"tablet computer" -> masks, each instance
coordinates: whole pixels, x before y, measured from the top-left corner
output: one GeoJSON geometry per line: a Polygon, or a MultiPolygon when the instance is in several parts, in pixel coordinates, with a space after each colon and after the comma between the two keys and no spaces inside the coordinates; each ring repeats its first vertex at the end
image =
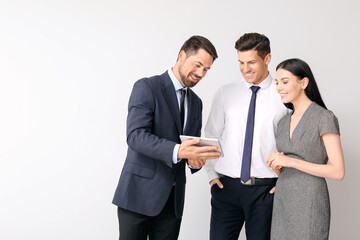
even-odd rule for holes
{"type": "Polygon", "coordinates": [[[191,140],[195,138],[200,138],[200,142],[196,145],[199,146],[216,146],[217,148],[217,150],[216,151],[221,153],[221,157],[225,156],[224,155],[222,150],[221,145],[219,140],[214,138],[208,138],[198,137],[192,136],[180,135],[180,138],[182,142],[186,141],[187,140],[191,140]]]}

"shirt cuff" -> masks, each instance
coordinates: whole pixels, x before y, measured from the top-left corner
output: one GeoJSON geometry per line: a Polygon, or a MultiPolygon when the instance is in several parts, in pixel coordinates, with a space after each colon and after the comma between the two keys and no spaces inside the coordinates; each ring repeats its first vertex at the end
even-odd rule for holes
{"type": "Polygon", "coordinates": [[[177,158],[180,145],[181,144],[176,144],[174,148],[173,153],[172,161],[175,165],[176,164],[182,160],[177,158]]]}
{"type": "Polygon", "coordinates": [[[208,177],[209,182],[216,178],[220,178],[220,176],[217,172],[212,170],[213,171],[207,171],[208,177]]]}
{"type": "Polygon", "coordinates": [[[200,168],[196,168],[192,166],[188,163],[187,163],[189,168],[192,169],[196,170],[197,169],[202,169],[200,168]]]}

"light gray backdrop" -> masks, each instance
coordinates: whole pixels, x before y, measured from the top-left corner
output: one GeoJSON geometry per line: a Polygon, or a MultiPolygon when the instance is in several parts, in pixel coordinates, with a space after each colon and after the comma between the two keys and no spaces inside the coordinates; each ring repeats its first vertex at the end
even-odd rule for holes
{"type": "MultiPolygon", "coordinates": [[[[223,84],[241,80],[234,43],[239,36],[246,32],[262,32],[270,38],[273,56],[270,68],[272,75],[276,64],[287,58],[298,57],[307,61],[313,70],[326,105],[339,117],[346,164],[346,176],[344,182],[328,181],[332,204],[331,239],[359,239],[359,139],[360,40],[359,21],[360,4],[357,0],[327,1],[303,0],[299,1],[261,0],[254,1],[230,0],[225,1],[205,0],[160,1],[100,0],[30,0],[0,0],[0,239],[13,240],[118,239],[116,208],[111,202],[126,153],[125,125],[128,99],[134,82],[141,77],[162,73],[175,63],[178,51],[183,42],[192,35],[197,34],[207,36],[216,46],[219,56],[206,77],[194,88],[205,104],[203,114],[205,124],[211,105],[213,94],[223,84]]],[[[202,171],[188,178],[185,211],[180,236],[181,240],[195,239],[202,240],[208,239],[210,208],[210,197],[206,174],[202,171]]]]}

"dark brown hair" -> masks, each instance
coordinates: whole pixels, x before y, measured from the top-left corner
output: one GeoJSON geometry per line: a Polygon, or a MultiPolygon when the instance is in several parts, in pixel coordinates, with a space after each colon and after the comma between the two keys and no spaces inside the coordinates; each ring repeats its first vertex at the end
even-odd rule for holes
{"type": "Polygon", "coordinates": [[[246,33],[237,40],[235,44],[235,49],[238,51],[246,51],[254,49],[256,50],[258,55],[263,59],[271,52],[270,46],[270,42],[268,38],[265,35],[257,33],[246,33]]]}
{"type": "Polygon", "coordinates": [[[207,38],[200,36],[199,36],[196,35],[191,37],[184,43],[179,52],[183,51],[181,50],[185,51],[187,57],[196,54],[199,49],[203,49],[213,57],[213,62],[218,56],[216,50],[214,46],[207,38]]]}

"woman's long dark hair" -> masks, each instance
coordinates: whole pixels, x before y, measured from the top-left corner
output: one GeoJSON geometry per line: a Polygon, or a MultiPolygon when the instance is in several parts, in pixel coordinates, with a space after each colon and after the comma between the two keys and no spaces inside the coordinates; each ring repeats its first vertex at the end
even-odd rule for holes
{"type": "MultiPolygon", "coordinates": [[[[281,69],[287,70],[300,79],[307,77],[309,80],[308,86],[306,87],[305,92],[306,95],[310,100],[327,109],[322,99],[313,74],[308,64],[302,60],[295,58],[291,58],[293,59],[289,59],[285,60],[279,64],[276,68],[276,70],[281,69]]],[[[286,107],[293,110],[294,108],[292,103],[285,103],[286,107]]]]}

